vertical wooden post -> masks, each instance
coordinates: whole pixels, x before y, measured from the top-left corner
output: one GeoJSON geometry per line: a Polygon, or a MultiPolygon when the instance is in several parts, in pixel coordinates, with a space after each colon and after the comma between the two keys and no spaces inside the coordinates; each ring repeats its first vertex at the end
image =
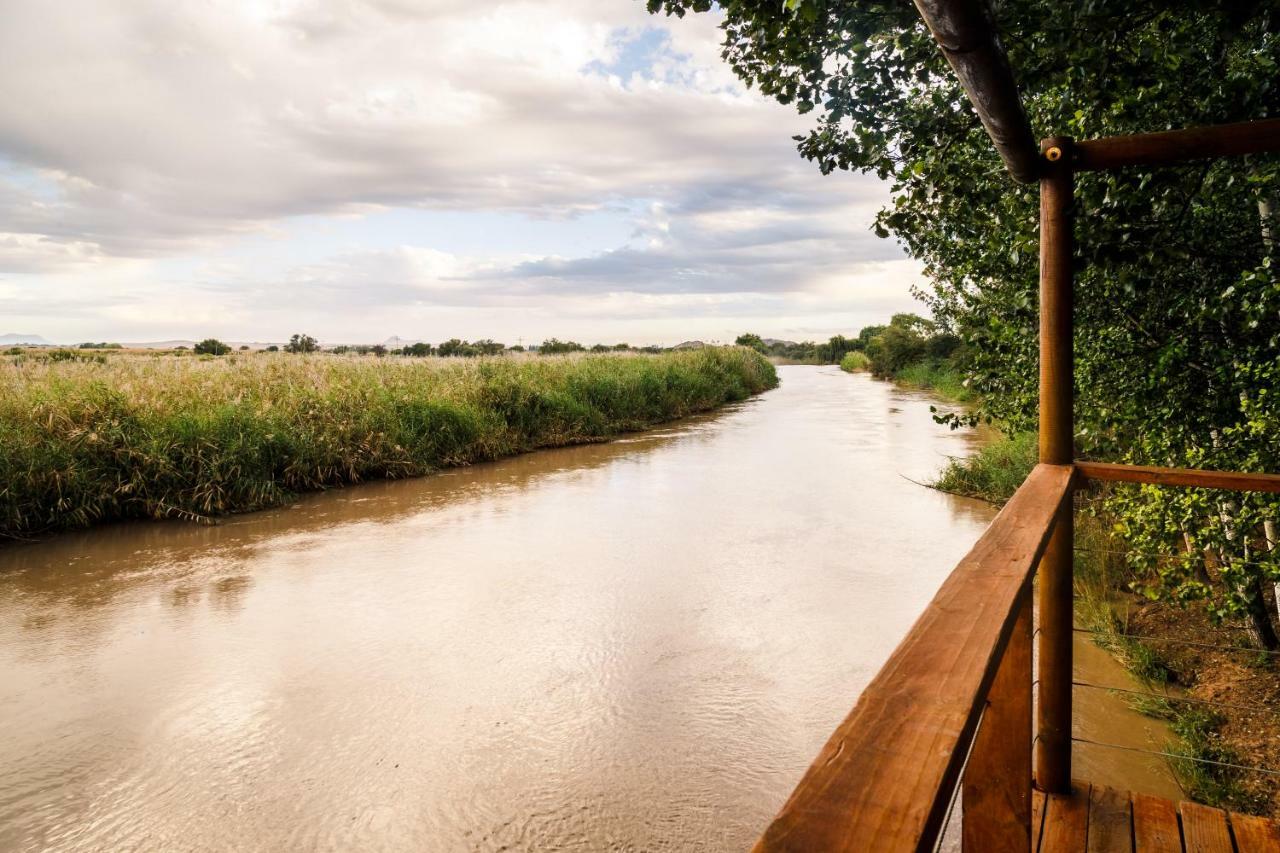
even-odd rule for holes
{"type": "MultiPolygon", "coordinates": [[[[1040,396],[1039,459],[1043,463],[1068,464],[1073,463],[1073,282],[1072,265],[1073,147],[1071,138],[1056,137],[1043,140],[1044,171],[1041,178],[1040,317],[1040,396]]],[[[1039,567],[1039,658],[1038,749],[1036,759],[1036,782],[1045,792],[1062,793],[1070,790],[1071,762],[1073,595],[1073,519],[1071,501],[1066,501],[1039,567]]]]}
{"type": "Polygon", "coordinates": [[[1029,584],[1019,597],[1017,619],[987,697],[987,702],[966,767],[962,789],[962,850],[977,853],[981,851],[1031,852],[1032,792],[1032,598],[1029,584]]]}

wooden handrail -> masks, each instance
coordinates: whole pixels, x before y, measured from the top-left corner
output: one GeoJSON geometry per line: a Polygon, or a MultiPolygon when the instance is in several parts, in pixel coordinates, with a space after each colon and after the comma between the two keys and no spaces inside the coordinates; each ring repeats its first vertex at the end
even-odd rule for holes
{"type": "Polygon", "coordinates": [[[1081,171],[1103,170],[1134,166],[1168,166],[1194,160],[1280,151],[1280,119],[1262,119],[1246,122],[1141,134],[1100,138],[1076,143],[1074,167],[1081,171]]]}
{"type": "Polygon", "coordinates": [[[1168,486],[1196,487],[1240,491],[1250,491],[1280,493],[1280,474],[1229,472],[1194,469],[1171,468],[1082,461],[1076,461],[1075,466],[1082,476],[1092,480],[1126,482],[1168,486]]]}
{"type": "Polygon", "coordinates": [[[1049,539],[1061,507],[1068,501],[1074,474],[1072,466],[1039,464],[948,578],[907,635],[841,723],[755,847],[756,851],[914,851],[931,849],[940,831],[970,744],[1035,567],[1049,539]]]}

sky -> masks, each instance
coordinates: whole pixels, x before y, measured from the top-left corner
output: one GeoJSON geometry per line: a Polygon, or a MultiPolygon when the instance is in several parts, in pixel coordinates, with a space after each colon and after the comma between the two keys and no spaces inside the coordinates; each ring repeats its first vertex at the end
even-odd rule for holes
{"type": "Polygon", "coordinates": [[[198,339],[275,342],[303,332],[332,343],[489,338],[528,345],[552,336],[582,341],[672,344],[683,340],[730,341],[744,331],[798,341],[851,332],[917,306],[908,291],[920,281],[919,265],[869,229],[888,192],[874,177],[840,173],[825,177],[796,153],[792,136],[807,129],[806,119],[742,86],[720,58],[716,15],[649,16],[641,0],[239,0],[0,0],[0,333],[36,334],[57,342],[198,339]]]}

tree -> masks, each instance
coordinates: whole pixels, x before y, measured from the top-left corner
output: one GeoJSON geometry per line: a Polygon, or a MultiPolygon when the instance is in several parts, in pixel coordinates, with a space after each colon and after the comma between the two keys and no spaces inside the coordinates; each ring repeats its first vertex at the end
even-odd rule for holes
{"type": "Polygon", "coordinates": [[[320,348],[315,338],[305,334],[293,334],[289,343],[285,345],[284,350],[290,353],[314,353],[320,348]]]}
{"type": "Polygon", "coordinates": [[[738,336],[735,340],[736,345],[749,347],[763,353],[767,352],[767,348],[763,340],[759,335],[752,333],[745,333],[738,336]]]}
{"type": "Polygon", "coordinates": [[[584,351],[584,347],[579,343],[572,341],[561,341],[555,338],[549,338],[539,348],[539,353],[544,355],[555,354],[560,354],[584,351]]]}
{"type": "Polygon", "coordinates": [[[425,357],[433,354],[433,349],[430,344],[423,342],[417,342],[403,348],[402,353],[407,356],[418,357],[425,357]]]}
{"type": "Polygon", "coordinates": [[[438,348],[438,355],[446,357],[464,356],[468,354],[469,345],[465,342],[458,338],[454,338],[441,343],[438,348]]]}
{"type": "Polygon", "coordinates": [[[280,346],[272,344],[266,347],[266,352],[280,352],[280,346]]]}
{"type": "Polygon", "coordinates": [[[472,346],[478,355],[497,355],[502,353],[506,348],[504,344],[496,342],[490,339],[484,339],[473,342],[472,346]]]}
{"type": "MultiPolygon", "coordinates": [[[[1077,441],[1083,453],[1137,463],[1245,470],[1280,470],[1280,437],[1274,389],[1280,368],[1280,291],[1270,238],[1280,168],[1276,157],[1227,158],[1176,169],[1082,173],[1077,179],[1076,384],[1077,441]]],[[[931,285],[918,293],[964,346],[969,381],[983,401],[974,417],[999,419],[1014,429],[1033,427],[1037,408],[1037,189],[1008,179],[972,108],[911,4],[878,0],[722,0],[725,58],[743,80],[814,119],[809,131],[797,139],[799,152],[824,171],[869,171],[890,182],[893,200],[875,219],[876,234],[896,237],[923,265],[931,285]]],[[[995,10],[1033,128],[1083,138],[1237,121],[1280,114],[1280,47],[1273,3],[1208,4],[1192,0],[1101,0],[1079,4],[1005,0],[995,10]]],[[[1280,579],[1280,549],[1268,545],[1280,515],[1277,498],[1253,494],[1225,498],[1196,490],[1117,488],[1107,507],[1117,515],[1144,593],[1180,600],[1204,599],[1212,616],[1245,616],[1258,643],[1276,648],[1275,628],[1262,605],[1262,583],[1280,579]],[[1188,553],[1176,561],[1142,555],[1188,553]]],[[[650,0],[649,9],[678,15],[710,9],[709,0],[650,0]]]]}
{"type": "Polygon", "coordinates": [[[197,354],[219,356],[224,355],[230,352],[231,347],[217,339],[212,338],[208,338],[194,345],[194,352],[197,354]]]}

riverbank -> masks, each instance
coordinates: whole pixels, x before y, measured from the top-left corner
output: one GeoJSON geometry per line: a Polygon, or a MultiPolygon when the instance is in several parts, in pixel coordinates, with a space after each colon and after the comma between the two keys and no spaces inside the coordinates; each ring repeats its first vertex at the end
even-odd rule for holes
{"type": "MultiPolygon", "coordinates": [[[[1171,768],[1188,797],[1204,803],[1246,813],[1280,816],[1280,780],[1275,775],[1235,769],[1239,767],[1280,768],[1280,656],[1249,647],[1243,626],[1228,620],[1212,621],[1201,606],[1148,600],[1134,593],[1135,570],[1126,563],[1124,542],[1113,534],[1114,520],[1102,514],[1100,496],[1094,493],[1076,519],[1075,591],[1077,628],[1114,657],[1137,680],[1139,691],[1160,696],[1128,696],[1129,705],[1143,714],[1168,723],[1172,736],[1166,747],[1171,768]]],[[[941,490],[1001,504],[1008,500],[1037,461],[1036,435],[1027,433],[999,439],[967,459],[953,460],[943,470],[934,485],[941,490]]]]}
{"type": "Polygon", "coordinates": [[[583,355],[533,358],[403,359],[261,353],[205,359],[120,354],[85,360],[21,356],[0,362],[0,537],[14,538],[128,518],[177,518],[200,520],[278,505],[295,494],[369,480],[408,477],[542,448],[591,442],[715,408],[777,387],[777,372],[762,355],[744,347],[719,347],[657,355],[583,355]]]}
{"type": "MultiPolygon", "coordinates": [[[[974,394],[965,384],[963,374],[951,361],[944,359],[927,359],[907,364],[899,368],[877,376],[913,390],[927,391],[947,402],[961,404],[972,403],[976,398],[974,394]]],[[[863,351],[848,352],[842,359],[839,365],[842,370],[852,373],[863,372],[875,373],[872,359],[863,351]]]]}

